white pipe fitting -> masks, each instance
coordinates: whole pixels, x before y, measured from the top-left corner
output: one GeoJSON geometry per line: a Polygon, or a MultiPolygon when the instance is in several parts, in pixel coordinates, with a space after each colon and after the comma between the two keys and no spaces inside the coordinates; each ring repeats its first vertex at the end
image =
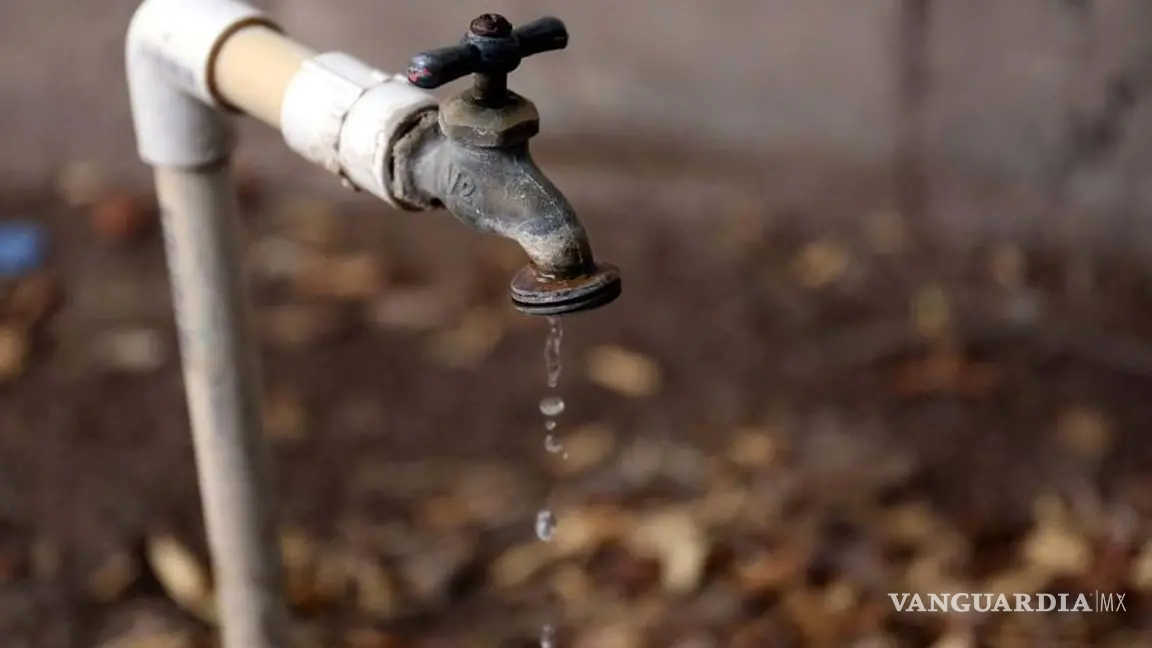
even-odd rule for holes
{"type": "Polygon", "coordinates": [[[287,87],[283,96],[280,124],[286,144],[301,156],[342,177],[346,184],[365,190],[395,206],[400,206],[392,195],[390,150],[398,137],[422,112],[436,108],[435,99],[429,94],[410,85],[404,77],[390,75],[373,68],[346,53],[330,52],[316,56],[305,62],[287,87]]]}
{"type": "Polygon", "coordinates": [[[214,54],[229,35],[246,26],[257,24],[279,29],[255,7],[231,0],[144,0],[132,18],[126,41],[126,65],[131,108],[139,153],[144,161],[152,166],[183,168],[206,165],[227,158],[234,146],[234,134],[222,101],[213,91],[212,74],[214,54]]]}
{"type": "Polygon", "coordinates": [[[409,84],[404,77],[386,74],[345,53],[333,52],[314,55],[282,35],[280,28],[256,8],[235,0],[144,0],[132,21],[127,38],[127,63],[132,112],[141,158],[152,166],[186,168],[209,164],[227,157],[235,143],[228,112],[246,112],[280,129],[289,148],[340,177],[347,185],[364,190],[397,207],[405,206],[391,194],[391,150],[398,137],[424,112],[437,108],[434,96],[409,84]]]}

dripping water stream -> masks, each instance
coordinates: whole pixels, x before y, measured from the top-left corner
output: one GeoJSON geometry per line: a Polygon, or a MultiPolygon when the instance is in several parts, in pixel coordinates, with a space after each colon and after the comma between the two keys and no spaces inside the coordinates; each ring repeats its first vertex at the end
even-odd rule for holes
{"type": "MultiPolygon", "coordinates": [[[[561,344],[563,337],[563,329],[560,317],[554,316],[548,318],[549,329],[544,350],[548,394],[539,402],[539,409],[544,418],[544,448],[550,454],[559,456],[562,460],[567,459],[567,453],[556,432],[557,426],[557,418],[565,411],[565,403],[562,397],[556,393],[562,368],[561,355],[561,344]]],[[[553,510],[544,507],[537,515],[535,525],[536,536],[543,542],[551,541],[556,530],[557,520],[553,510]]],[[[556,648],[556,629],[554,619],[543,626],[540,637],[540,648],[556,648]]]]}

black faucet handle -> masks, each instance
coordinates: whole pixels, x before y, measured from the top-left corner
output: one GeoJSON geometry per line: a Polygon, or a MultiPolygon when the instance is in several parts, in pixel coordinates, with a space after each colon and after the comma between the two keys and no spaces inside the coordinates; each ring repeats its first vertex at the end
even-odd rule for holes
{"type": "Polygon", "coordinates": [[[537,54],[567,48],[569,36],[566,26],[558,17],[546,16],[516,28],[513,33],[519,44],[520,56],[523,58],[537,54]]]}
{"type": "Polygon", "coordinates": [[[479,16],[473,20],[467,33],[460,44],[422,53],[414,57],[407,71],[407,78],[412,84],[425,89],[434,89],[469,74],[476,75],[474,90],[478,100],[498,101],[506,94],[508,74],[518,68],[523,59],[536,54],[565,48],[568,43],[568,32],[563,22],[555,17],[543,17],[514,29],[509,21],[501,15],[490,13],[479,16]]]}

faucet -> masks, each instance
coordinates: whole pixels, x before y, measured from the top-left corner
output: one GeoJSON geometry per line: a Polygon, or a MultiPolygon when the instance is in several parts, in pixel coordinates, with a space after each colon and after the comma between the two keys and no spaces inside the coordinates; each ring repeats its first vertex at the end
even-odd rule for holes
{"type": "Polygon", "coordinates": [[[511,286],[512,303],[523,312],[538,315],[556,315],[599,307],[619,297],[621,284],[618,268],[595,260],[586,230],[566,198],[535,163],[529,151],[529,140],[539,132],[539,115],[533,102],[508,89],[508,75],[529,55],[567,47],[568,31],[558,18],[546,17],[515,28],[503,15],[488,13],[475,18],[460,44],[416,55],[407,71],[407,81],[420,88],[433,89],[472,73],[473,87],[442,103],[437,115],[425,114],[394,147],[394,193],[415,209],[445,208],[465,224],[479,231],[496,234],[516,241],[526,253],[530,263],[514,276],[511,286]]]}
{"type": "Polygon", "coordinates": [[[446,208],[467,226],[517,241],[529,261],[510,281],[513,307],[529,315],[555,316],[604,306],[622,292],[618,268],[595,260],[586,230],[563,195],[532,160],[527,142],[540,130],[535,105],[508,89],[507,77],[528,55],[565,48],[569,36],[561,21],[547,17],[514,29],[502,16],[487,13],[473,21],[462,43],[415,56],[406,75],[387,74],[343,52],[316,53],[284,35],[277,22],[242,0],[143,0],[132,18],[126,38],[126,70],[138,156],[154,168],[204,520],[214,572],[223,648],[280,648],[286,644],[286,614],[260,409],[260,375],[243,280],[235,184],[229,168],[236,141],[232,117],[243,113],[279,130],[288,148],[338,177],[344,186],[369,193],[396,208],[415,211],[446,208]],[[426,91],[472,73],[474,87],[441,105],[426,91]]]}

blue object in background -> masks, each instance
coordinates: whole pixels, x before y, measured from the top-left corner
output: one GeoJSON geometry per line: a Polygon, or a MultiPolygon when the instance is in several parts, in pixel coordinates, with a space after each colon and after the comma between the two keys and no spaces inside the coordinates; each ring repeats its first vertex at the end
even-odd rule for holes
{"type": "Polygon", "coordinates": [[[41,225],[32,221],[21,220],[17,221],[0,221],[0,278],[17,278],[31,273],[37,270],[43,265],[47,246],[46,233],[41,225]]]}

